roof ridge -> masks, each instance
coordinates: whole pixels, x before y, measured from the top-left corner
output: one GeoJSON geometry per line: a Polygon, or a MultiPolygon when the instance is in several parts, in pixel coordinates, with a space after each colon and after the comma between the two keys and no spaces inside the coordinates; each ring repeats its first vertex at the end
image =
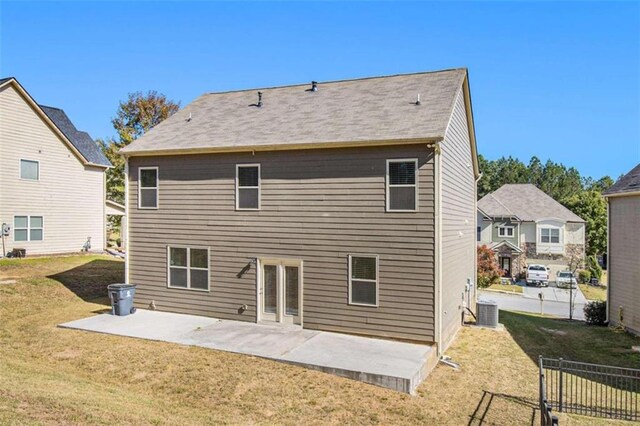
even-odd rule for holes
{"type": "Polygon", "coordinates": [[[504,204],[496,197],[493,194],[497,191],[495,191],[487,195],[491,196],[491,197],[498,203],[503,207],[510,213],[515,216],[517,216],[515,213],[504,204]]]}
{"type": "MultiPolygon", "coordinates": [[[[463,71],[468,72],[468,68],[464,67],[459,67],[457,68],[453,68],[440,70],[409,73],[402,73],[386,75],[372,76],[355,78],[321,81],[317,80],[318,86],[324,84],[330,84],[348,82],[400,77],[433,74],[457,71],[463,71]]],[[[229,90],[214,92],[206,92],[202,95],[225,94],[232,93],[249,92],[259,90],[269,90],[285,88],[301,87],[305,87],[309,86],[310,82],[301,83],[276,86],[257,87],[246,89],[229,90]]]]}

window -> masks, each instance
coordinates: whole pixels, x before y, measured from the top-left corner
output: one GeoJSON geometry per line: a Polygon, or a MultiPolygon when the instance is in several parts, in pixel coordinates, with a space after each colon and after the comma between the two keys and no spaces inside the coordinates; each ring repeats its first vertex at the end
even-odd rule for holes
{"type": "Polygon", "coordinates": [[[357,305],[378,306],[378,256],[371,256],[349,255],[349,303],[357,305]]]}
{"type": "Polygon", "coordinates": [[[236,210],[258,210],[260,207],[260,164],[248,164],[246,165],[237,165],[236,170],[236,210]]]}
{"type": "Polygon", "coordinates": [[[27,180],[35,180],[35,181],[39,180],[39,162],[37,161],[20,159],[20,178],[27,180]]]}
{"type": "Polygon", "coordinates": [[[158,209],[158,167],[139,167],[139,178],[138,183],[139,191],[138,195],[139,203],[139,208],[144,209],[158,209]]]}
{"type": "Polygon", "coordinates": [[[417,159],[404,159],[402,160],[387,160],[387,178],[386,207],[387,211],[417,211],[417,159]]]}
{"type": "Polygon", "coordinates": [[[177,288],[209,291],[209,250],[204,248],[168,247],[168,287],[177,288]]]}
{"type": "Polygon", "coordinates": [[[557,228],[541,228],[541,243],[550,243],[559,244],[560,242],[560,230],[557,228]]]}
{"type": "Polygon", "coordinates": [[[502,226],[498,228],[498,233],[499,237],[513,237],[514,235],[514,228],[512,227],[508,227],[502,226]]]}
{"type": "Polygon", "coordinates": [[[14,216],[14,241],[43,241],[43,216],[14,216]]]}
{"type": "Polygon", "coordinates": [[[481,231],[482,231],[480,226],[478,226],[477,229],[477,240],[478,242],[481,241],[481,231]]]}

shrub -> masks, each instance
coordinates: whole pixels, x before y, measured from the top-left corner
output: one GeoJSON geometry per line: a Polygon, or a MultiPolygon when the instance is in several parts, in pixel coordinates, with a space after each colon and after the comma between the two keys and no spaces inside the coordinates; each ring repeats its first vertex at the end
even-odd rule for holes
{"type": "Polygon", "coordinates": [[[588,270],[580,270],[578,273],[578,281],[581,283],[589,283],[591,279],[591,272],[588,270]]]}
{"type": "Polygon", "coordinates": [[[606,302],[602,301],[592,301],[587,303],[584,308],[585,319],[587,324],[593,325],[602,326],[606,325],[606,302]]]}
{"type": "Polygon", "coordinates": [[[477,248],[477,259],[478,269],[477,286],[480,288],[485,288],[500,281],[500,277],[504,275],[504,271],[499,266],[497,262],[496,257],[493,251],[485,245],[484,245],[477,248]]]}
{"type": "Polygon", "coordinates": [[[600,281],[602,277],[602,273],[603,273],[602,269],[598,262],[596,257],[592,255],[587,258],[587,265],[588,269],[591,274],[591,278],[597,278],[599,282],[600,281]]]}

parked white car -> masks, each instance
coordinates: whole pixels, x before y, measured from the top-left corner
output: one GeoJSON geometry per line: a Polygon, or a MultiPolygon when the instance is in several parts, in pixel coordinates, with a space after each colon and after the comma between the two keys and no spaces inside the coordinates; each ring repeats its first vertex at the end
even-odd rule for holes
{"type": "Polygon", "coordinates": [[[577,288],[577,281],[574,275],[569,271],[562,271],[557,273],[557,287],[562,288],[577,288]]]}
{"type": "Polygon", "coordinates": [[[547,287],[549,283],[549,268],[543,265],[537,264],[532,264],[527,266],[526,277],[526,282],[527,286],[533,285],[547,287]]]}

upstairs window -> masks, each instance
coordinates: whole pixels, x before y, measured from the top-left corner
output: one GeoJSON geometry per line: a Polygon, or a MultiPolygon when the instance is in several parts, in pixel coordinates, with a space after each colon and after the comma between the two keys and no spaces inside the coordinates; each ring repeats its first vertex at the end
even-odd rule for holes
{"type": "Polygon", "coordinates": [[[477,229],[477,241],[480,242],[481,240],[481,232],[482,230],[480,226],[478,226],[477,229]]]}
{"type": "Polygon", "coordinates": [[[43,241],[43,216],[14,216],[14,241],[43,241]]]}
{"type": "Polygon", "coordinates": [[[30,180],[39,181],[39,161],[20,159],[20,178],[26,180],[30,180]]]}
{"type": "Polygon", "coordinates": [[[140,209],[158,209],[158,190],[159,186],[158,177],[158,167],[139,167],[139,179],[138,183],[139,191],[138,196],[140,209]]]}
{"type": "Polygon", "coordinates": [[[541,243],[545,243],[560,244],[560,229],[556,228],[541,228],[540,232],[541,243]]]}
{"type": "Polygon", "coordinates": [[[514,228],[512,227],[505,227],[503,226],[498,228],[498,233],[499,237],[513,237],[514,235],[514,228]]]}
{"type": "Polygon", "coordinates": [[[168,287],[177,288],[209,291],[209,250],[205,248],[168,247],[168,287]]]}
{"type": "Polygon", "coordinates": [[[378,306],[378,256],[353,255],[349,255],[349,303],[355,305],[378,306]]]}
{"type": "Polygon", "coordinates": [[[417,159],[402,159],[400,160],[387,160],[387,178],[386,207],[387,211],[413,212],[417,210],[417,163],[417,159]]]}
{"type": "Polygon", "coordinates": [[[260,210],[260,164],[247,164],[245,165],[237,165],[236,170],[236,210],[260,210]]]}

